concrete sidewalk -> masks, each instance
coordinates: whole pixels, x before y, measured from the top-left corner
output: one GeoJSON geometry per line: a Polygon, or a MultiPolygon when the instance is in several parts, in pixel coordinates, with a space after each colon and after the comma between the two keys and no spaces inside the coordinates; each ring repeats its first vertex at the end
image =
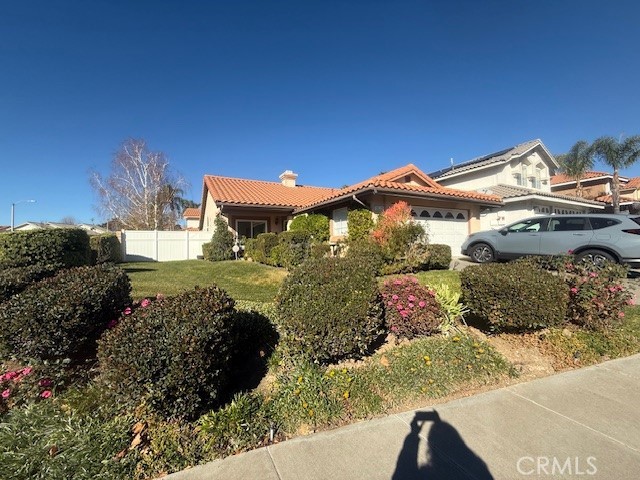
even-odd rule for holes
{"type": "Polygon", "coordinates": [[[559,478],[640,479],[640,355],[629,357],[504,388],[430,407],[359,423],[334,430],[298,438],[189,469],[166,477],[171,480],[236,479],[395,479],[498,479],[559,478]]]}

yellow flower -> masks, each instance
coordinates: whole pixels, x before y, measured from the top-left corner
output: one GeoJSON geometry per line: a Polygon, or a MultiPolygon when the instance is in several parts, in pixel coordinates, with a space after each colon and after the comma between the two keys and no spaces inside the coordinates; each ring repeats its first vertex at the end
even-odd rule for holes
{"type": "Polygon", "coordinates": [[[342,371],[342,373],[347,373],[347,369],[345,368],[343,368],[342,371]]]}
{"type": "Polygon", "coordinates": [[[430,379],[428,380],[429,384],[433,384],[434,382],[434,380],[432,379],[430,379]]]}
{"type": "Polygon", "coordinates": [[[303,378],[301,375],[299,378],[298,376],[297,382],[298,384],[302,383],[303,378]]]}
{"type": "Polygon", "coordinates": [[[427,362],[431,361],[430,360],[430,357],[427,355],[426,355],[422,358],[427,362]]]}
{"type": "Polygon", "coordinates": [[[308,406],[307,402],[303,402],[303,408],[305,408],[305,410],[308,406]]]}
{"type": "Polygon", "coordinates": [[[451,339],[455,342],[459,342],[460,341],[460,337],[456,336],[451,339]]]}
{"type": "Polygon", "coordinates": [[[481,349],[478,350],[479,353],[484,353],[485,351],[485,350],[481,348],[481,349]]]}
{"type": "Polygon", "coordinates": [[[344,398],[347,399],[348,399],[350,395],[349,391],[345,391],[343,395],[344,398]]]}
{"type": "Polygon", "coordinates": [[[313,416],[314,414],[314,412],[311,408],[309,411],[309,416],[313,416]]]}
{"type": "Polygon", "coordinates": [[[331,377],[334,377],[335,375],[335,370],[331,370],[329,373],[330,378],[331,377]]]}
{"type": "Polygon", "coordinates": [[[300,389],[296,389],[295,391],[294,389],[294,395],[296,395],[296,396],[300,394],[301,392],[301,390],[300,389]]]}

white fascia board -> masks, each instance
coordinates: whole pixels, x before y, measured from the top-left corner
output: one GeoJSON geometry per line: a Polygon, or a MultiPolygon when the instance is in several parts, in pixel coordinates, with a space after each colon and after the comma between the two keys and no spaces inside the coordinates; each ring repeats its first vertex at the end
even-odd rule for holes
{"type": "Polygon", "coordinates": [[[578,201],[574,201],[556,198],[537,195],[530,195],[508,198],[503,198],[503,202],[506,204],[510,203],[514,203],[525,200],[535,200],[551,202],[561,205],[574,206],[578,206],[591,208],[604,209],[606,204],[601,204],[601,205],[589,203],[585,203],[578,201]]]}

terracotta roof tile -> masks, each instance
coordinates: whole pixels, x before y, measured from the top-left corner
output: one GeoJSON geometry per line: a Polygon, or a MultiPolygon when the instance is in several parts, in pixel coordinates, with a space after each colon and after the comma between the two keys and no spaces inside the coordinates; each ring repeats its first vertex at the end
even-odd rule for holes
{"type": "MultiPolygon", "coordinates": [[[[569,176],[563,173],[551,176],[551,185],[561,184],[571,182],[576,182],[575,178],[569,176]]],[[[592,179],[590,178],[607,177],[612,177],[612,174],[604,172],[590,171],[585,173],[581,180],[592,179]]]]}
{"type": "MultiPolygon", "coordinates": [[[[597,201],[605,203],[612,205],[613,204],[613,200],[612,195],[602,195],[604,196],[597,197],[596,200],[597,201]]],[[[630,197],[628,197],[620,196],[619,200],[620,204],[629,204],[634,203],[637,201],[636,200],[630,197]]]]}
{"type": "Polygon", "coordinates": [[[199,218],[200,216],[200,208],[186,208],[183,213],[183,217],[186,218],[199,218]]]}
{"type": "Polygon", "coordinates": [[[636,188],[640,188],[640,177],[634,177],[630,179],[629,180],[624,186],[625,189],[629,188],[629,189],[633,188],[638,189],[636,188]]]}
{"type": "Polygon", "coordinates": [[[204,180],[205,186],[216,202],[239,204],[284,207],[299,207],[328,195],[337,190],[330,188],[301,186],[289,187],[277,182],[273,182],[226,177],[211,175],[205,175],[204,180]]]}

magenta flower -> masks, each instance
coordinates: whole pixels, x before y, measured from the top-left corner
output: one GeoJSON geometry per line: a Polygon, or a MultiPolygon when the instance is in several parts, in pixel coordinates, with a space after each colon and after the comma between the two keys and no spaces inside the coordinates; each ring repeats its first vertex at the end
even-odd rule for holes
{"type": "Polygon", "coordinates": [[[23,376],[29,375],[31,372],[32,374],[33,368],[31,367],[26,367],[22,369],[21,372],[23,376]]]}
{"type": "Polygon", "coordinates": [[[572,287],[570,290],[571,293],[576,294],[578,291],[579,290],[575,287],[572,287]]]}
{"type": "Polygon", "coordinates": [[[150,300],[145,298],[145,299],[142,300],[141,305],[142,308],[145,308],[151,304],[151,302],[150,300]]]}
{"type": "Polygon", "coordinates": [[[590,278],[596,278],[598,276],[596,272],[590,272],[589,275],[590,278]]]}
{"type": "Polygon", "coordinates": [[[636,299],[633,298],[629,299],[627,303],[629,304],[627,305],[635,305],[635,300],[636,299]]]}
{"type": "Polygon", "coordinates": [[[42,378],[38,383],[39,386],[42,387],[48,387],[52,385],[52,383],[51,379],[47,378],[42,378]]]}
{"type": "Polygon", "coordinates": [[[52,392],[49,390],[44,390],[40,395],[41,397],[47,399],[45,398],[50,398],[52,396],[52,392]]]}
{"type": "Polygon", "coordinates": [[[398,295],[393,294],[395,295],[392,296],[392,300],[395,301],[397,301],[399,299],[398,295]]]}
{"type": "Polygon", "coordinates": [[[418,305],[420,306],[418,307],[424,308],[426,306],[426,302],[422,301],[420,301],[418,305]]]}
{"type": "Polygon", "coordinates": [[[398,304],[397,307],[398,310],[400,311],[404,310],[404,306],[402,304],[398,304]]]}
{"type": "Polygon", "coordinates": [[[394,325],[393,324],[390,328],[391,331],[396,332],[398,331],[398,327],[394,325]]]}
{"type": "Polygon", "coordinates": [[[408,306],[410,308],[414,308],[414,304],[413,303],[409,303],[408,306]]]}
{"type": "Polygon", "coordinates": [[[1,397],[5,399],[9,397],[11,393],[10,389],[6,389],[2,392],[1,397]]]}
{"type": "Polygon", "coordinates": [[[130,315],[132,313],[132,309],[129,307],[128,307],[122,312],[126,315],[130,315]]]}
{"type": "Polygon", "coordinates": [[[396,285],[402,285],[402,281],[398,279],[397,279],[392,282],[396,285]]]}
{"type": "Polygon", "coordinates": [[[400,315],[404,318],[408,316],[408,312],[405,310],[401,310],[400,313],[400,315]]]}
{"type": "Polygon", "coordinates": [[[112,329],[110,328],[114,328],[118,323],[118,320],[114,319],[108,323],[107,328],[112,329]]]}
{"type": "Polygon", "coordinates": [[[414,302],[416,299],[417,298],[413,295],[409,295],[408,298],[408,299],[410,302],[414,302]]]}

